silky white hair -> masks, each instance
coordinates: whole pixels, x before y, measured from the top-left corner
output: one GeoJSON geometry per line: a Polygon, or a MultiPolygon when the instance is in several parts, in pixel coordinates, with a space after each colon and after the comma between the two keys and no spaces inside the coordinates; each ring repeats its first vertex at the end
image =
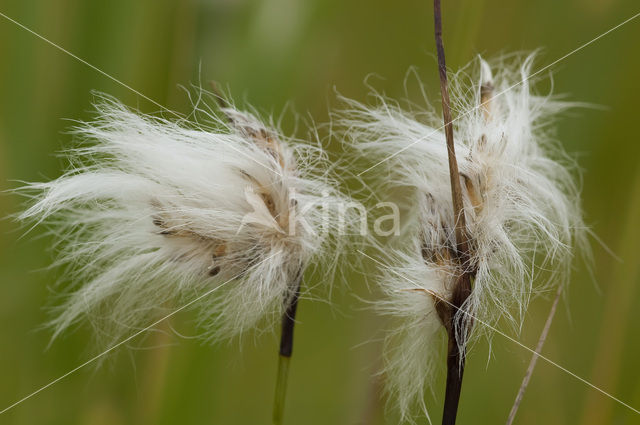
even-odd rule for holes
{"type": "Polygon", "coordinates": [[[295,277],[310,265],[316,265],[325,260],[326,270],[333,269],[342,239],[336,233],[335,203],[346,202],[331,175],[322,146],[299,142],[262,123],[254,115],[227,105],[218,114],[199,101],[192,120],[171,120],[140,114],[109,98],[101,97],[97,103],[97,120],[79,124],[73,132],[82,140],[80,146],[66,152],[71,166],[62,177],[46,183],[30,183],[23,189],[34,201],[19,219],[46,222],[59,241],[60,257],[57,263],[68,265],[66,277],[76,285],[51,322],[55,335],[85,318],[90,320],[102,342],[113,343],[129,332],[148,324],[149,320],[218,286],[222,287],[193,305],[199,307],[201,325],[209,339],[227,338],[280,317],[294,290],[295,277]]]}
{"type": "MultiPolygon", "coordinates": [[[[455,145],[471,252],[467,270],[474,276],[472,293],[456,316],[455,323],[467,328],[474,321],[473,331],[468,335],[465,329],[457,329],[462,350],[470,340],[487,331],[485,324],[493,326],[503,317],[518,330],[532,294],[546,291],[567,282],[576,245],[589,256],[574,163],[554,140],[548,126],[560,111],[571,105],[553,98],[532,93],[529,80],[533,55],[515,65],[503,58],[492,67],[482,59],[470,65],[473,75],[469,78],[467,67],[452,77],[451,91],[455,145]]],[[[438,312],[438,302],[449,302],[452,288],[460,271],[455,260],[455,228],[447,150],[441,115],[429,106],[424,110],[416,110],[413,103],[408,110],[375,92],[373,107],[345,98],[346,106],[336,117],[349,143],[362,155],[380,164],[366,172],[387,177],[375,187],[382,193],[407,188],[412,192],[412,210],[417,220],[409,229],[414,239],[409,248],[393,253],[389,257],[394,266],[384,271],[378,282],[387,298],[377,303],[380,310],[396,319],[386,345],[387,389],[404,419],[410,419],[413,405],[420,405],[424,411],[424,389],[430,385],[437,365],[442,359],[444,328],[438,312]]]]}

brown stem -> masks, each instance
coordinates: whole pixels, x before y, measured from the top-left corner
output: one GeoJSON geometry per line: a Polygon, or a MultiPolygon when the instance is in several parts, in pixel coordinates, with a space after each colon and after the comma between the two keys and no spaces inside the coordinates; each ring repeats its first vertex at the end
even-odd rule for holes
{"type": "Polygon", "coordinates": [[[279,355],[291,358],[293,345],[293,337],[296,313],[300,292],[302,273],[303,272],[299,271],[294,284],[295,286],[294,291],[289,302],[289,304],[282,318],[282,325],[280,346],[279,355]]]}
{"type": "Polygon", "coordinates": [[[455,424],[460,395],[465,364],[464,361],[464,353],[460,353],[458,344],[456,339],[450,336],[448,343],[447,370],[445,397],[442,424],[455,424]]]}
{"type": "Polygon", "coordinates": [[[469,296],[471,292],[471,273],[464,272],[458,279],[454,288],[448,316],[450,321],[447,327],[448,337],[447,368],[447,374],[442,422],[443,425],[455,425],[461,391],[466,355],[464,344],[461,344],[459,337],[466,338],[466,335],[461,335],[460,332],[468,333],[473,322],[465,315],[462,317],[456,313],[463,310],[463,304],[469,296]]]}
{"type": "Polygon", "coordinates": [[[471,293],[471,278],[473,273],[469,267],[469,245],[462,199],[462,193],[455,151],[452,120],[450,105],[444,47],[442,39],[442,21],[440,0],[434,0],[434,16],[435,38],[437,52],[444,124],[448,155],[451,189],[455,223],[456,257],[460,272],[452,291],[451,307],[446,326],[448,334],[447,379],[443,412],[442,425],[455,425],[461,389],[465,362],[465,353],[458,337],[465,339],[466,335],[459,335],[460,331],[467,333],[471,325],[469,319],[458,319],[468,323],[456,323],[457,311],[461,310],[465,302],[471,293]]]}
{"type": "Polygon", "coordinates": [[[462,198],[462,194],[454,143],[452,119],[450,107],[450,100],[448,90],[448,84],[444,48],[442,38],[442,24],[440,0],[434,0],[434,12],[435,34],[439,72],[445,133],[448,152],[450,178],[452,193],[452,197],[455,219],[455,232],[458,255],[468,253],[468,244],[466,232],[466,226],[462,198]]]}

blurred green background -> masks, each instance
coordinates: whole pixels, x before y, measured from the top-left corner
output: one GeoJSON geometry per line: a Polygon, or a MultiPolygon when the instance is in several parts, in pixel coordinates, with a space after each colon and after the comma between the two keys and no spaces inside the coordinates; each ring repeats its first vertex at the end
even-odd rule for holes
{"type": "MultiPolygon", "coordinates": [[[[189,101],[179,85],[217,80],[238,99],[244,99],[266,113],[279,113],[289,101],[298,112],[312,114],[317,122],[327,121],[329,107],[336,104],[333,87],[349,97],[364,99],[368,90],[362,82],[370,72],[382,76],[375,85],[390,96],[403,97],[403,81],[409,65],[417,66],[430,94],[438,101],[431,1],[259,0],[1,0],[0,10],[172,110],[189,113],[189,101]]],[[[640,290],[640,138],[637,130],[640,93],[640,18],[601,39],[553,67],[555,92],[607,108],[574,112],[558,121],[558,134],[568,151],[576,153],[584,172],[584,204],[587,220],[601,239],[621,258],[619,262],[594,242],[596,286],[581,265],[574,274],[566,308],[560,308],[543,352],[551,359],[636,407],[640,407],[640,290]]],[[[114,356],[100,368],[84,368],[0,416],[1,424],[270,424],[278,335],[248,336],[243,342],[208,346],[197,340],[155,331],[114,356]]],[[[68,119],[89,119],[93,90],[108,93],[148,113],[159,108],[0,17],[0,190],[15,188],[19,182],[58,177],[66,163],[53,155],[69,144],[68,119]]],[[[379,366],[383,323],[356,296],[369,297],[362,274],[349,274],[349,290],[338,280],[331,303],[301,302],[286,412],[287,424],[397,424],[393,412],[385,415],[373,375],[379,366]]],[[[43,269],[51,262],[50,239],[37,230],[21,240],[24,231],[9,219],[0,222],[0,410],[85,361],[93,353],[89,328],[68,334],[46,349],[50,332],[40,329],[52,304],[52,286],[62,271],[43,269]]],[[[444,1],[445,43],[449,68],[456,69],[480,53],[489,57],[506,52],[543,48],[537,67],[545,65],[640,11],[637,0],[460,0],[444,1]]],[[[540,360],[515,423],[521,424],[640,424],[639,416],[555,367],[540,360]]],[[[531,355],[510,341],[496,335],[489,363],[487,344],[479,344],[470,356],[461,401],[459,424],[504,423],[531,355]]],[[[529,310],[520,341],[534,347],[551,302],[539,298],[529,310]]],[[[0,215],[18,212],[23,199],[7,192],[0,197],[0,215]]],[[[189,313],[171,321],[171,326],[184,336],[196,335],[189,313]]],[[[427,401],[435,421],[439,421],[443,388],[441,380],[427,401]]]]}

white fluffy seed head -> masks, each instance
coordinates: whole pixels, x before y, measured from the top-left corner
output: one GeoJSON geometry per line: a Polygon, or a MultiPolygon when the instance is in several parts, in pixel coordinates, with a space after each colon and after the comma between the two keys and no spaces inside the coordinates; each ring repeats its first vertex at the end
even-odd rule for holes
{"type": "MultiPolygon", "coordinates": [[[[473,77],[461,72],[453,76],[451,86],[455,146],[463,195],[464,208],[471,249],[468,267],[474,276],[472,293],[458,315],[459,323],[466,327],[469,313],[478,319],[470,335],[461,341],[462,346],[488,329],[478,321],[493,325],[504,318],[517,328],[521,323],[531,295],[566,283],[576,247],[588,252],[574,165],[548,130],[548,124],[569,104],[532,93],[528,80],[533,57],[515,66],[499,60],[494,68],[480,58],[472,67],[473,77]]],[[[422,404],[423,391],[432,379],[433,363],[429,356],[434,355],[445,332],[436,332],[443,326],[436,311],[438,298],[449,299],[456,272],[454,219],[446,145],[441,116],[429,107],[426,111],[404,110],[395,103],[376,94],[376,104],[371,107],[345,98],[348,107],[338,118],[353,146],[374,162],[386,159],[379,167],[386,167],[386,172],[374,169],[367,172],[388,175],[378,190],[409,188],[414,194],[412,208],[418,218],[411,232],[416,239],[410,249],[392,256],[396,266],[383,274],[379,284],[389,297],[380,303],[381,309],[397,320],[387,355],[388,388],[395,397],[403,417],[410,417],[411,405],[422,404]]],[[[459,336],[467,334],[458,329],[459,336]]]]}
{"type": "Polygon", "coordinates": [[[334,261],[340,239],[334,233],[336,203],[344,201],[324,168],[326,159],[321,148],[289,139],[251,115],[228,105],[218,116],[201,104],[196,106],[197,116],[206,117],[207,123],[165,120],[135,113],[114,100],[104,97],[97,103],[97,119],[74,129],[82,144],[68,152],[71,168],[61,177],[51,182],[30,184],[23,189],[35,201],[19,218],[46,222],[60,242],[60,263],[66,264],[75,287],[51,322],[56,334],[86,318],[91,321],[102,341],[109,344],[149,323],[150,319],[179,306],[214,288],[222,286],[196,303],[207,336],[212,339],[231,337],[280,316],[286,299],[292,295],[294,279],[299,270],[318,263],[327,255],[334,261]]]}

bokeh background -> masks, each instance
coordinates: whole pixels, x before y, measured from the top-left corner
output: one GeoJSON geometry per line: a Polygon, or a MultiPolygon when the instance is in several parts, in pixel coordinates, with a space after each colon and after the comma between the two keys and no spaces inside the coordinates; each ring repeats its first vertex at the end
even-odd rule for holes
{"type": "MultiPolygon", "coordinates": [[[[217,80],[239,99],[251,103],[266,114],[279,114],[288,102],[299,112],[326,122],[329,108],[336,104],[334,88],[347,96],[364,100],[368,90],[363,82],[368,73],[377,73],[376,86],[391,96],[401,97],[407,68],[416,66],[428,92],[438,101],[431,1],[341,0],[1,0],[0,11],[169,108],[185,113],[191,108],[181,85],[217,80]]],[[[596,284],[581,264],[575,270],[568,299],[558,313],[544,350],[546,356],[632,405],[640,408],[640,289],[640,139],[638,131],[640,88],[640,22],[638,18],[554,66],[554,91],[604,108],[579,110],[558,120],[558,136],[568,151],[575,153],[582,168],[586,219],[600,239],[618,255],[619,261],[593,240],[596,284]]],[[[1,424],[270,424],[276,362],[277,334],[249,336],[240,342],[210,346],[190,337],[197,334],[190,314],[184,314],[115,354],[101,366],[84,368],[0,416],[1,424]]],[[[68,119],[89,119],[93,90],[108,93],[148,113],[159,108],[13,24],[0,17],[0,190],[13,189],[22,181],[49,179],[60,175],[66,163],[54,155],[70,143],[68,119]]],[[[354,272],[336,283],[331,303],[301,302],[286,411],[287,424],[397,424],[394,413],[385,414],[374,374],[380,365],[382,321],[358,298],[370,296],[362,274],[354,272]]],[[[62,271],[44,269],[52,261],[51,240],[38,229],[21,239],[24,230],[8,218],[0,222],[0,410],[83,362],[93,353],[89,328],[69,333],[47,349],[50,332],[41,328],[53,299],[53,285],[62,271]]],[[[458,0],[443,2],[448,65],[454,70],[480,53],[489,57],[506,52],[542,48],[537,67],[551,62],[640,11],[637,0],[458,0]]],[[[517,418],[517,424],[640,424],[640,416],[551,365],[540,360],[517,418]]],[[[531,355],[510,341],[496,335],[490,357],[487,344],[479,344],[469,358],[461,402],[459,424],[504,423],[531,355]]],[[[533,348],[550,307],[550,298],[533,301],[521,334],[513,336],[533,348]]],[[[23,200],[10,192],[0,195],[0,215],[5,216],[19,211],[23,200]]],[[[437,423],[441,412],[443,379],[426,401],[437,423]]]]}

